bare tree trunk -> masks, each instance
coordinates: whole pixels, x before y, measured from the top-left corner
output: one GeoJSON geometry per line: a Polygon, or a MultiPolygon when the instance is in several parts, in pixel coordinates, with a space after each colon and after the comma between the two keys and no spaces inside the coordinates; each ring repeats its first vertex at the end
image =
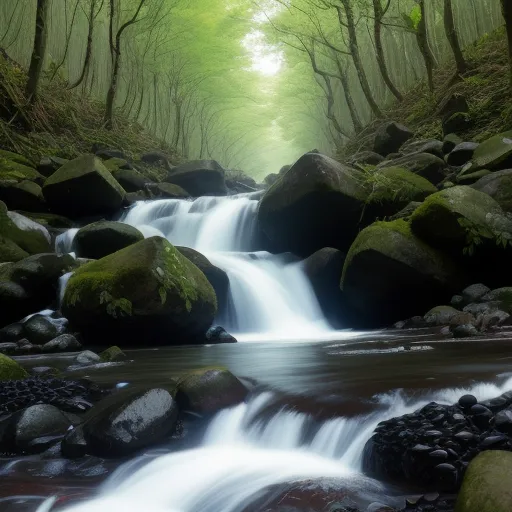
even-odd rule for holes
{"type": "Polygon", "coordinates": [[[462,52],[459,41],[455,26],[452,5],[452,0],[444,0],[444,24],[445,32],[455,58],[456,65],[458,74],[464,74],[467,70],[467,65],[462,52]]]}
{"type": "MultiPolygon", "coordinates": [[[[341,0],[347,20],[346,25],[349,37],[349,47],[363,92],[368,102],[373,113],[378,117],[382,117],[382,113],[378,105],[373,96],[363,65],[359,49],[356,29],[354,17],[351,4],[351,0],[341,0]]],[[[342,11],[340,7],[336,7],[338,14],[340,24],[340,28],[342,31],[345,24],[342,17],[342,11]]]]}
{"type": "Polygon", "coordinates": [[[48,9],[50,4],[50,0],[37,0],[36,17],[36,24],[34,42],[30,65],[28,73],[28,78],[25,91],[25,94],[30,104],[35,102],[42,71],[46,47],[47,33],[47,29],[46,25],[48,9]]]}
{"type": "Polygon", "coordinates": [[[398,101],[402,101],[403,97],[391,79],[387,66],[385,58],[384,51],[382,44],[382,20],[385,14],[385,13],[380,0],[373,0],[374,14],[374,36],[377,60],[378,66],[384,81],[388,88],[397,99],[398,101]]]}
{"type": "Polygon", "coordinates": [[[420,5],[421,13],[421,19],[418,25],[416,33],[416,37],[418,45],[423,57],[427,73],[429,91],[434,92],[433,74],[434,64],[435,60],[429,45],[427,27],[425,3],[425,0],[418,0],[420,5]]]}
{"type": "Polygon", "coordinates": [[[509,0],[501,0],[502,12],[505,21],[506,27],[507,36],[508,44],[509,68],[510,84],[510,91],[512,95],[512,5],[509,0]]]}
{"type": "Polygon", "coordinates": [[[349,112],[350,114],[355,134],[361,131],[363,126],[359,117],[355,103],[351,94],[350,88],[350,84],[348,78],[347,72],[340,60],[339,56],[336,56],[336,64],[338,69],[339,75],[340,80],[349,112]]]}

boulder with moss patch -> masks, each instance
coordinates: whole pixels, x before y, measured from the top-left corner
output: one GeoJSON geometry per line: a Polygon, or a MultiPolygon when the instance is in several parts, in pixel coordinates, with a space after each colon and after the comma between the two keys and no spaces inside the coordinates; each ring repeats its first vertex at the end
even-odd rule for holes
{"type": "Polygon", "coordinates": [[[20,380],[28,377],[28,373],[15,361],[7,356],[0,353],[0,381],[15,380],[20,380]]]}
{"type": "Polygon", "coordinates": [[[25,180],[40,182],[44,181],[44,176],[31,166],[33,165],[24,159],[18,160],[19,159],[13,160],[10,155],[6,156],[4,155],[11,152],[5,152],[0,153],[0,180],[12,180],[18,182],[25,180]]]}
{"type": "Polygon", "coordinates": [[[291,169],[270,187],[261,200],[258,213],[258,218],[260,226],[273,245],[275,252],[292,252],[301,256],[307,256],[324,247],[330,247],[346,250],[358,232],[360,219],[367,196],[364,174],[359,170],[344,165],[324,155],[316,153],[306,153],[293,165],[291,169]]]}
{"type": "Polygon", "coordinates": [[[171,199],[186,198],[190,197],[190,194],[180,186],[170,183],[163,182],[161,183],[155,183],[147,184],[146,187],[149,191],[153,198],[167,198],[171,199]]]}
{"type": "Polygon", "coordinates": [[[151,181],[138,171],[133,169],[117,169],[112,172],[112,176],[116,179],[126,192],[136,192],[140,190],[144,190],[146,184],[151,183],[151,181]]]}
{"type": "Polygon", "coordinates": [[[508,131],[497,135],[490,138],[481,143],[475,150],[471,161],[472,167],[475,171],[482,169],[497,170],[509,168],[512,164],[512,131],[508,131]]]}
{"type": "Polygon", "coordinates": [[[99,356],[103,362],[118,362],[126,360],[127,358],[126,354],[117,346],[112,346],[100,353],[99,356]]]}
{"type": "Polygon", "coordinates": [[[99,259],[127,247],[144,239],[143,235],[139,230],[132,226],[121,222],[107,221],[99,221],[83,227],[76,234],[74,241],[74,246],[78,255],[84,258],[95,259],[99,259]]]}
{"type": "Polygon", "coordinates": [[[499,450],[482,452],[470,462],[464,477],[460,491],[457,498],[456,512],[509,512],[512,508],[512,493],[511,489],[512,479],[512,453],[499,450]]]}
{"type": "Polygon", "coordinates": [[[454,292],[462,288],[465,280],[449,257],[428,245],[414,234],[406,220],[397,220],[390,222],[377,222],[360,232],[350,249],[344,264],[341,286],[347,301],[357,312],[360,317],[359,321],[360,327],[373,327],[389,325],[397,320],[411,316],[450,299],[454,292]]]}
{"type": "Polygon", "coordinates": [[[199,369],[188,374],[180,380],[177,390],[176,398],[181,408],[200,414],[208,415],[213,414],[224,408],[236,405],[244,400],[248,392],[247,388],[226,368],[218,367],[199,369]]]}
{"type": "Polygon", "coordinates": [[[446,163],[439,157],[429,153],[413,153],[391,160],[387,160],[381,163],[377,167],[378,170],[393,167],[401,167],[422,177],[434,184],[437,184],[443,180],[446,175],[445,171],[446,163]]]}
{"type": "Polygon", "coordinates": [[[218,196],[223,196],[227,194],[227,189],[225,181],[225,171],[219,163],[214,160],[197,160],[184,163],[179,165],[170,171],[165,181],[179,186],[186,190],[191,196],[196,197],[207,195],[218,196]]]}
{"type": "Polygon", "coordinates": [[[63,300],[62,311],[73,327],[81,331],[85,337],[100,343],[110,343],[113,337],[120,340],[119,344],[145,345],[149,343],[176,344],[194,343],[204,339],[205,332],[211,325],[217,311],[215,292],[203,273],[164,238],[154,237],[139,242],[99,260],[85,264],[75,271],[67,285],[63,300]]]}
{"type": "Polygon", "coordinates": [[[10,210],[25,210],[35,212],[43,212],[47,209],[41,187],[32,181],[25,180],[20,182],[11,181],[5,182],[0,182],[0,198],[7,206],[10,210]]]}
{"type": "Polygon", "coordinates": [[[120,209],[126,192],[95,155],[85,155],[67,163],[50,176],[45,182],[43,188],[43,194],[52,212],[68,216],[72,218],[76,217],[100,214],[113,213],[120,209]]]}
{"type": "Polygon", "coordinates": [[[387,122],[380,125],[376,131],[373,150],[374,152],[384,156],[397,152],[403,144],[413,137],[414,133],[405,126],[393,121],[387,122]]]}
{"type": "Polygon", "coordinates": [[[506,169],[508,170],[497,171],[480,178],[472,186],[474,189],[487,194],[493,198],[505,211],[512,213],[512,169],[506,169]]]}

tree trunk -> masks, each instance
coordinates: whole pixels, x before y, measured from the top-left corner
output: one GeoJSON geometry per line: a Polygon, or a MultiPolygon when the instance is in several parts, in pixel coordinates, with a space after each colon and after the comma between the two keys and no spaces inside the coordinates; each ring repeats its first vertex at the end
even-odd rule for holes
{"type": "Polygon", "coordinates": [[[502,11],[504,19],[505,19],[507,35],[508,45],[509,65],[510,87],[510,91],[512,94],[512,5],[509,0],[501,0],[502,11]]]}
{"type": "Polygon", "coordinates": [[[421,18],[416,33],[416,37],[418,45],[423,57],[427,73],[429,91],[434,92],[433,74],[434,64],[435,60],[429,45],[426,21],[426,13],[424,0],[419,0],[421,11],[421,18]]]}
{"type": "Polygon", "coordinates": [[[113,112],[117,89],[120,65],[120,53],[121,52],[117,51],[114,58],[114,62],[110,84],[107,94],[106,103],[104,123],[106,128],[110,130],[113,126],[113,112]]]}
{"type": "Polygon", "coordinates": [[[94,15],[96,0],[90,0],[90,9],[89,16],[88,33],[86,49],[85,58],[83,64],[81,73],[77,80],[72,84],[68,87],[71,89],[78,87],[83,81],[86,75],[87,71],[89,67],[92,56],[93,35],[94,19],[94,15]]]}
{"type": "Polygon", "coordinates": [[[388,88],[397,99],[398,101],[402,101],[403,97],[394,84],[390,77],[385,58],[384,51],[382,44],[382,20],[384,16],[384,11],[382,7],[381,0],[373,0],[374,12],[374,36],[376,52],[377,62],[383,79],[388,88]]]}
{"type": "Polygon", "coordinates": [[[35,101],[42,71],[46,47],[47,33],[46,21],[50,0],[37,0],[36,17],[36,24],[34,42],[25,93],[29,103],[33,104],[35,101]]]}
{"type": "MultiPolygon", "coordinates": [[[[360,54],[354,17],[351,4],[351,0],[341,0],[347,20],[347,26],[349,38],[349,47],[363,92],[368,102],[373,113],[378,117],[382,117],[382,113],[374,98],[365,72],[360,54]]],[[[342,11],[340,7],[336,7],[340,23],[340,29],[343,30],[344,26],[342,15],[342,11]]]]}
{"type": "Polygon", "coordinates": [[[357,133],[361,131],[363,127],[358,114],[357,109],[350,91],[350,84],[348,78],[347,72],[343,65],[338,56],[336,56],[336,64],[338,69],[340,80],[343,90],[348,109],[350,114],[353,126],[354,132],[357,133]]]}
{"type": "Polygon", "coordinates": [[[462,52],[459,41],[455,26],[452,5],[452,0],[444,0],[444,26],[446,35],[454,55],[458,74],[464,74],[467,70],[467,65],[462,52]]]}

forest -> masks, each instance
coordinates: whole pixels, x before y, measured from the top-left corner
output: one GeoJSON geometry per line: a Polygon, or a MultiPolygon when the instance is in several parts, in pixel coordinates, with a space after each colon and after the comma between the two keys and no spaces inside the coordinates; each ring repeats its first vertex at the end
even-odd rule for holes
{"type": "MultiPolygon", "coordinates": [[[[241,168],[258,180],[314,147],[329,155],[343,151],[343,146],[373,120],[384,118],[392,106],[400,104],[417,83],[425,83],[421,101],[436,103],[435,82],[439,67],[450,63],[449,83],[471,74],[471,63],[465,57],[464,50],[506,23],[512,41],[511,6],[504,0],[167,0],[3,0],[0,5],[0,47],[6,56],[28,73],[22,97],[18,94],[4,116],[11,124],[16,110],[23,111],[38,105],[38,90],[71,92],[77,103],[87,100],[102,110],[95,123],[107,132],[126,123],[141,125],[149,136],[171,148],[179,159],[214,158],[228,168],[241,168]]],[[[10,96],[4,85],[3,96],[10,96]]]]}

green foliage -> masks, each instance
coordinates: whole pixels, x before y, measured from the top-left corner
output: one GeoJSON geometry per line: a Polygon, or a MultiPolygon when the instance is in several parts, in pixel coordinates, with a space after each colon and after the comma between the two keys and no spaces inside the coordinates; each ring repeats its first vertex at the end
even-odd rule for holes
{"type": "Polygon", "coordinates": [[[461,218],[457,219],[460,226],[464,229],[466,237],[466,244],[463,249],[463,253],[468,256],[473,256],[477,247],[481,246],[486,241],[491,241],[497,246],[505,249],[512,246],[512,234],[499,228],[501,217],[489,213],[488,217],[489,223],[488,225],[477,224],[466,218],[461,218]]]}

